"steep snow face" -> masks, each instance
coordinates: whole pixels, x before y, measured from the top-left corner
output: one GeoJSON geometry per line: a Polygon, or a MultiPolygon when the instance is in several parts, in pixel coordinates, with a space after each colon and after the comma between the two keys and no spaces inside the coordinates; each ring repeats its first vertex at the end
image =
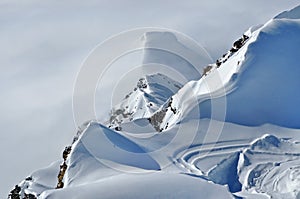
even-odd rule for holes
{"type": "Polygon", "coordinates": [[[176,93],[182,86],[180,83],[162,74],[159,73],[157,74],[148,75],[143,78],[139,79],[137,85],[132,92],[125,96],[124,100],[119,104],[112,108],[109,124],[112,127],[118,127],[121,123],[125,123],[130,121],[149,117],[165,103],[169,97],[176,93]]]}
{"type": "Polygon", "coordinates": [[[157,114],[163,113],[164,117],[157,128],[163,130],[171,127],[182,120],[191,110],[191,109],[199,104],[198,118],[205,118],[210,117],[218,120],[253,126],[269,123],[292,128],[300,128],[299,118],[300,106],[298,106],[300,99],[300,94],[298,87],[300,83],[298,76],[300,72],[299,58],[300,46],[300,20],[295,17],[299,10],[296,7],[294,12],[290,12],[294,17],[293,19],[281,18],[277,18],[270,21],[263,26],[258,28],[251,29],[244,34],[250,37],[237,52],[232,53],[225,62],[217,63],[218,68],[213,66],[207,75],[203,76],[200,80],[189,82],[172,97],[171,109],[166,106],[157,112],[157,114]],[[211,112],[213,108],[219,112],[211,112]],[[218,107],[211,105],[216,103],[218,107]],[[173,109],[177,109],[176,113],[174,113],[173,109]]]}
{"type": "Polygon", "coordinates": [[[300,50],[300,20],[283,20],[272,20],[260,31],[256,41],[250,45],[245,56],[246,58],[241,67],[241,71],[238,76],[238,81],[236,85],[237,89],[227,96],[227,104],[226,121],[249,125],[260,125],[266,123],[270,123],[282,126],[294,128],[300,128],[299,117],[300,106],[298,106],[300,99],[300,93],[298,87],[300,83],[298,76],[300,72],[299,61],[298,57],[300,50]]]}
{"type": "Polygon", "coordinates": [[[65,184],[70,185],[80,182],[77,181],[90,181],[93,179],[108,176],[117,173],[108,166],[114,164],[116,168],[125,168],[129,170],[132,168],[137,168],[140,170],[160,170],[159,164],[144,151],[140,146],[118,133],[109,129],[102,125],[94,122],[91,122],[79,138],[73,145],[68,164],[69,166],[66,172],[66,177],[65,184]],[[104,171],[96,174],[94,172],[101,169],[104,171]],[[83,178],[78,178],[78,176],[83,176],[83,178]]]}
{"type": "MultiPolygon", "coordinates": [[[[186,118],[190,111],[197,106],[208,100],[223,96],[232,91],[237,81],[237,75],[240,69],[242,61],[245,59],[245,54],[249,45],[257,38],[257,32],[252,33],[250,30],[233,44],[232,48],[226,53],[214,64],[209,64],[204,70],[201,79],[197,81],[191,81],[189,82],[166,102],[158,111],[151,116],[150,121],[158,131],[161,131],[169,129],[177,123],[186,118]],[[163,118],[159,121],[157,121],[156,117],[163,118]]],[[[210,113],[210,109],[207,110],[202,107],[199,109],[193,109],[199,111],[207,117],[210,113]]],[[[225,110],[226,106],[226,100],[222,99],[219,104],[223,105],[223,107],[218,107],[219,110],[225,110]]],[[[196,112],[197,118],[204,117],[196,112]]],[[[225,115],[225,113],[221,116],[225,115]]]]}

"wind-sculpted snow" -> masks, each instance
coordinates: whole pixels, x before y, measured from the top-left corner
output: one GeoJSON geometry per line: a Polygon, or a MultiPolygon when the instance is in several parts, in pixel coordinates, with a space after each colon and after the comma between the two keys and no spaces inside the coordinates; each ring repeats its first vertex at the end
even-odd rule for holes
{"type": "Polygon", "coordinates": [[[243,43],[238,51],[224,54],[224,58],[217,61],[217,65],[211,65],[213,66],[199,81],[190,81],[172,97],[172,108],[177,110],[176,114],[166,105],[156,112],[153,116],[164,112],[164,117],[156,129],[164,130],[171,127],[175,124],[188,117],[187,115],[199,105],[198,118],[210,118],[222,121],[231,122],[251,126],[255,126],[270,123],[277,125],[294,128],[300,128],[299,117],[300,107],[298,104],[300,101],[300,93],[298,88],[300,84],[299,74],[300,74],[299,56],[300,48],[300,21],[298,15],[299,7],[288,13],[294,17],[292,19],[288,18],[280,17],[271,20],[262,27],[249,29],[245,34],[249,38],[243,43]],[[225,106],[226,110],[221,111],[225,106]],[[211,110],[219,110],[214,112],[211,110]],[[217,109],[214,106],[216,103],[217,109]]]}
{"type": "Polygon", "coordinates": [[[181,174],[168,173],[156,172],[158,173],[133,175],[134,174],[124,174],[111,177],[104,180],[100,180],[90,184],[82,184],[77,186],[69,187],[59,191],[45,192],[42,196],[42,198],[52,199],[65,198],[80,199],[84,198],[85,199],[103,198],[108,199],[128,199],[141,198],[145,199],[168,198],[200,198],[204,197],[208,199],[214,199],[218,198],[227,199],[234,199],[226,190],[226,187],[222,187],[214,184],[209,183],[204,180],[181,174]]]}
{"type": "Polygon", "coordinates": [[[298,104],[300,100],[300,94],[297,89],[300,84],[298,76],[300,72],[298,53],[300,50],[300,39],[298,35],[300,34],[300,21],[278,20],[273,20],[264,27],[259,34],[256,41],[250,45],[246,55],[246,59],[241,67],[243,68],[238,78],[237,89],[227,96],[227,104],[226,121],[247,125],[260,125],[266,123],[270,123],[287,127],[296,128],[300,128],[299,115],[300,108],[298,104]]]}
{"type": "MultiPolygon", "coordinates": [[[[58,161],[48,168],[35,172],[11,191],[10,197],[24,197],[53,198],[203,198],[252,198],[300,199],[300,105],[299,79],[300,69],[299,59],[300,45],[300,24],[299,7],[281,14],[264,25],[251,28],[234,43],[230,50],[214,63],[206,66],[200,79],[190,81],[183,86],[166,75],[158,74],[147,75],[139,80],[135,89],[119,104],[112,111],[109,128],[96,121],[88,121],[79,128],[68,151],[68,155],[63,155],[65,170],[61,172],[58,161]],[[55,189],[57,174],[61,185],[55,189]]],[[[165,58],[159,52],[149,49],[145,50],[145,61],[158,61],[162,64],[172,62],[179,71],[184,70],[178,66],[191,66],[186,62],[177,62],[179,58],[176,54],[165,54],[165,58]]],[[[159,37],[164,40],[164,46],[170,41],[174,41],[174,49],[181,50],[185,48],[173,34],[152,32],[144,35],[145,46],[159,44],[159,37]]],[[[196,57],[189,47],[190,58],[196,57]]],[[[194,70],[189,70],[183,75],[188,76],[194,70]]]]}
{"type": "Polygon", "coordinates": [[[249,192],[254,191],[258,193],[265,193],[274,198],[297,198],[300,192],[299,175],[300,153],[300,147],[299,143],[290,142],[289,140],[281,139],[274,140],[274,136],[268,135],[258,140],[251,145],[251,149],[244,150],[242,153],[245,158],[247,158],[250,164],[243,164],[242,160],[239,165],[240,175],[240,180],[243,184],[243,192],[249,192]]]}
{"type": "Polygon", "coordinates": [[[127,138],[116,132],[111,130],[104,126],[100,124],[92,122],[83,133],[79,140],[75,144],[73,151],[70,158],[70,169],[67,171],[71,172],[75,169],[78,175],[78,171],[76,167],[79,154],[83,155],[87,155],[92,157],[97,160],[102,164],[106,162],[114,162],[118,164],[149,170],[160,170],[159,165],[138,145],[127,138]]]}
{"type": "Polygon", "coordinates": [[[263,195],[266,194],[275,198],[296,198],[300,192],[300,169],[300,144],[297,142],[292,142],[287,139],[281,139],[271,135],[265,135],[249,143],[242,144],[218,143],[222,145],[214,148],[210,151],[208,155],[203,156],[206,147],[195,146],[177,155],[177,159],[178,165],[186,168],[186,172],[193,174],[211,181],[218,184],[224,185],[228,185],[230,191],[244,197],[250,196],[252,192],[263,195]],[[220,161],[221,157],[225,158],[220,161]]]}
{"type": "Polygon", "coordinates": [[[158,115],[164,114],[163,118],[158,124],[154,124],[154,127],[162,131],[172,127],[174,125],[183,119],[189,117],[188,115],[195,107],[200,105],[200,110],[198,107],[198,117],[203,118],[203,115],[209,117],[211,106],[208,111],[205,108],[203,112],[201,105],[209,100],[216,98],[220,98],[218,107],[221,111],[218,112],[222,113],[217,115],[219,120],[225,120],[225,115],[226,99],[222,98],[222,96],[230,94],[236,85],[237,81],[237,75],[239,72],[241,63],[245,58],[245,53],[247,50],[249,44],[255,40],[257,34],[248,31],[238,40],[234,43],[232,48],[213,64],[208,65],[204,70],[201,78],[197,81],[191,81],[186,84],[174,95],[157,111],[151,116],[152,123],[158,115]]]}
{"type": "Polygon", "coordinates": [[[59,165],[59,161],[57,161],[48,166],[48,167],[40,169],[34,172],[24,180],[17,185],[15,187],[14,191],[18,190],[18,192],[13,196],[10,197],[12,198],[23,198],[31,196],[32,198],[39,196],[43,191],[54,189],[56,186],[57,180],[57,176],[59,165]]]}
{"type": "MultiPolygon", "coordinates": [[[[300,148],[300,137],[299,130],[288,129],[275,126],[247,127],[226,123],[222,134],[217,143],[207,143],[203,142],[204,133],[208,125],[209,120],[203,120],[191,146],[187,146],[187,137],[191,136],[194,125],[191,121],[181,124],[181,128],[185,131],[184,139],[173,141],[176,136],[176,131],[168,131],[164,133],[157,133],[152,128],[152,135],[146,138],[142,137],[143,133],[131,135],[121,131],[113,131],[96,122],[92,121],[85,126],[78,138],[72,145],[72,150],[67,160],[68,168],[63,180],[65,185],[63,189],[55,189],[55,180],[59,170],[58,162],[47,169],[35,172],[30,180],[19,184],[24,193],[31,193],[41,198],[94,198],[95,194],[108,198],[119,198],[121,193],[122,198],[133,198],[144,193],[146,198],[174,196],[180,196],[190,198],[200,194],[209,198],[231,198],[230,193],[247,198],[256,198],[263,197],[267,194],[277,199],[282,195],[286,198],[295,198],[300,190],[299,183],[300,148]],[[260,136],[267,130],[275,134],[260,136]],[[168,154],[161,150],[167,147],[168,154]],[[214,185],[205,181],[212,181],[214,185]],[[288,138],[278,138],[284,136],[288,138]]],[[[135,128],[135,124],[128,123],[126,129],[135,128]]]]}

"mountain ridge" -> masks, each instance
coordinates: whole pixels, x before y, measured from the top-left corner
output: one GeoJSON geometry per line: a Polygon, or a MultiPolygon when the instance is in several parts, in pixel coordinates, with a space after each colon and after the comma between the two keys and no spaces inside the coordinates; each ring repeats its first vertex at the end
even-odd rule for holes
{"type": "MultiPolygon", "coordinates": [[[[300,49],[300,21],[298,17],[300,6],[289,11],[284,12],[262,26],[251,28],[233,44],[230,50],[214,63],[205,67],[200,80],[193,80],[183,85],[162,74],[153,74],[139,80],[136,89],[113,110],[113,118],[107,126],[93,120],[88,121],[79,128],[73,140],[72,145],[63,151],[63,161],[55,162],[47,168],[37,171],[16,186],[10,193],[9,198],[93,198],[97,195],[106,198],[127,198],[188,197],[192,198],[202,195],[209,198],[282,198],[300,198],[300,192],[300,157],[300,133],[298,119],[300,95],[296,92],[300,83],[298,76],[300,70],[297,53],[300,49]],[[215,135],[216,131],[211,125],[222,126],[222,131],[213,143],[205,139],[207,135],[215,135]],[[217,103],[217,110],[221,112],[224,108],[221,102],[225,99],[225,112],[214,114],[210,110],[217,103]],[[153,102],[152,110],[148,105],[153,102]],[[132,112],[138,108],[141,112],[132,112]],[[294,68],[288,70],[287,65],[294,68]],[[194,125],[199,121],[199,126],[194,125]]],[[[171,40],[177,39],[165,33],[163,34],[171,40]]]]}

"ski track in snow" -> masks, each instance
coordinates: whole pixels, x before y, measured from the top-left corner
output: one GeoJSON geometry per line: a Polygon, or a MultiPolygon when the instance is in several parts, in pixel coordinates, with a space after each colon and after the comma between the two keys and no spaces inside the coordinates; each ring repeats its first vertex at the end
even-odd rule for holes
{"type": "MultiPolygon", "coordinates": [[[[277,151],[251,148],[252,145],[249,140],[244,140],[243,142],[235,143],[238,141],[223,142],[219,142],[215,148],[210,144],[189,147],[191,148],[179,152],[174,155],[175,163],[178,167],[188,174],[194,175],[209,180],[214,180],[209,178],[208,172],[220,165],[217,164],[204,171],[200,167],[212,158],[216,158],[220,161],[222,159],[226,161],[227,158],[237,152],[246,156],[250,154],[251,158],[250,163],[239,163],[239,180],[242,184],[242,191],[236,195],[245,196],[245,193],[251,193],[254,189],[257,194],[265,194],[275,198],[293,198],[298,197],[300,186],[300,148],[297,148],[292,151],[284,151],[284,148],[277,151]]],[[[293,143],[296,147],[300,144],[293,143]]],[[[230,172],[229,170],[225,170],[222,172],[230,172]]]]}
{"type": "Polygon", "coordinates": [[[215,156],[222,156],[226,157],[234,152],[240,151],[243,148],[248,146],[250,145],[246,143],[244,144],[235,144],[219,146],[215,147],[215,146],[210,147],[204,146],[206,147],[200,146],[192,147],[177,154],[175,156],[176,161],[184,168],[188,169],[192,173],[192,174],[196,174],[203,173],[203,171],[196,165],[201,165],[201,161],[205,161],[206,158],[209,158],[215,156]],[[189,169],[190,167],[195,168],[192,170],[189,169]]]}

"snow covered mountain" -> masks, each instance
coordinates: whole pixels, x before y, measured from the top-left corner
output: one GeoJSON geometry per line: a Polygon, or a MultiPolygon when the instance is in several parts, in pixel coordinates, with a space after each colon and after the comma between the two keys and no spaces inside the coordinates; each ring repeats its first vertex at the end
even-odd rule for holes
{"type": "MultiPolygon", "coordinates": [[[[299,109],[300,95],[298,91],[300,66],[298,60],[300,49],[300,6],[282,13],[264,25],[251,28],[238,39],[227,53],[214,63],[205,67],[201,79],[193,80],[183,85],[162,74],[151,74],[139,80],[136,88],[112,110],[110,125],[106,126],[95,121],[88,121],[79,129],[71,145],[65,148],[62,159],[45,168],[35,172],[15,187],[10,194],[9,198],[166,198],[300,198],[300,136],[299,109]],[[213,143],[206,137],[217,136],[213,143]],[[220,125],[222,129],[219,135],[216,131],[220,125]]],[[[150,60],[156,60],[157,54],[149,51],[146,57],[150,60]]],[[[163,38],[177,40],[171,34],[164,34],[163,38]]]]}
{"type": "MultiPolygon", "coordinates": [[[[156,129],[165,129],[177,123],[188,114],[195,106],[199,104],[200,114],[200,118],[209,118],[251,126],[259,125],[267,123],[294,128],[300,128],[299,118],[300,106],[298,106],[300,99],[300,92],[298,92],[298,85],[300,85],[300,79],[297,77],[300,72],[299,58],[300,46],[300,29],[299,6],[291,11],[282,13],[262,26],[249,29],[240,40],[239,51],[235,50],[236,42],[232,49],[213,65],[208,66],[209,70],[200,80],[189,82],[172,97],[172,102],[170,106],[165,106],[154,115],[160,115],[165,114],[164,118],[156,129]],[[226,106],[226,117],[224,118],[224,114],[214,113],[211,112],[213,104],[226,106]],[[176,113],[171,109],[177,109],[176,113]],[[226,97],[220,97],[221,94],[226,97]]],[[[217,107],[217,109],[222,109],[222,107],[217,107]]]]}
{"type": "Polygon", "coordinates": [[[148,75],[144,78],[139,79],[137,85],[132,92],[125,96],[122,102],[114,107],[111,112],[111,116],[110,118],[109,125],[118,129],[118,125],[122,123],[142,118],[146,118],[149,117],[163,105],[167,101],[169,97],[175,94],[182,86],[180,83],[160,73],[156,74],[148,75]]]}

